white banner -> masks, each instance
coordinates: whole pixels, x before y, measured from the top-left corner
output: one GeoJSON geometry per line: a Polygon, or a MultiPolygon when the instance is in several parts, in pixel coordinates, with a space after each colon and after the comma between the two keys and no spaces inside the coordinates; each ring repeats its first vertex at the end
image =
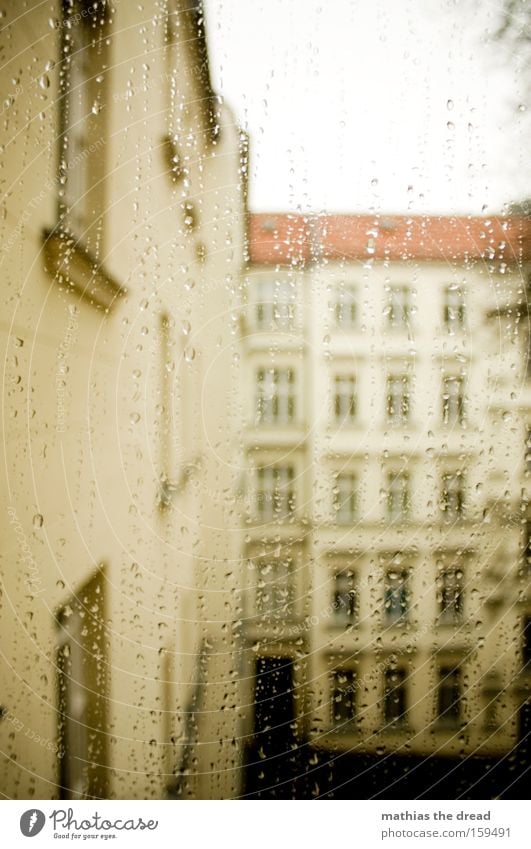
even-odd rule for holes
{"type": "Polygon", "coordinates": [[[531,844],[525,802],[511,801],[340,801],[328,803],[277,801],[224,802],[218,801],[104,801],[54,802],[3,801],[2,806],[2,845],[9,848],[22,846],[36,849],[70,843],[124,847],[176,846],[206,848],[283,849],[287,847],[327,847],[331,842],[349,847],[435,847],[457,846],[466,840],[468,847],[510,847],[514,849],[528,849],[531,844]]]}

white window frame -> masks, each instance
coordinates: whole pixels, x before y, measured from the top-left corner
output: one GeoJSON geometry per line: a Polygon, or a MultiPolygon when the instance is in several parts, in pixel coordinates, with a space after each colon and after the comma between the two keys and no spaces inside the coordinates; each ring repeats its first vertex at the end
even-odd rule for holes
{"type": "Polygon", "coordinates": [[[255,511],[257,518],[263,521],[271,521],[277,519],[287,519],[294,515],[295,507],[295,470],[292,464],[286,465],[270,465],[257,467],[255,471],[256,493],[255,511]]]}
{"type": "Polygon", "coordinates": [[[294,331],[296,324],[296,309],[297,291],[295,283],[287,279],[261,279],[256,282],[255,320],[257,329],[275,331],[294,331]]]}
{"type": "Polygon", "coordinates": [[[390,521],[404,521],[409,517],[410,509],[410,477],[408,472],[404,470],[395,471],[391,470],[387,472],[387,516],[390,521]]]}
{"type": "Polygon", "coordinates": [[[334,419],[337,424],[346,423],[351,424],[355,422],[357,417],[357,379],[355,375],[337,374],[334,377],[334,388],[333,407],[334,419]]]}
{"type": "Polygon", "coordinates": [[[449,285],[445,287],[443,295],[443,323],[448,333],[452,334],[464,330],[466,319],[466,305],[464,292],[461,287],[454,285],[449,285]]]}
{"type": "Polygon", "coordinates": [[[335,325],[338,330],[349,331],[355,329],[358,325],[358,292],[356,286],[349,284],[337,284],[334,291],[334,315],[335,325]]]}
{"type": "Polygon", "coordinates": [[[405,330],[410,326],[411,320],[411,288],[405,285],[394,285],[389,287],[387,302],[387,314],[388,324],[391,329],[398,330],[405,330]]]}
{"type": "Polygon", "coordinates": [[[465,484],[463,472],[457,471],[447,471],[442,474],[441,487],[441,506],[443,517],[445,522],[453,522],[464,518],[465,510],[465,484]]]}
{"type": "Polygon", "coordinates": [[[341,525],[346,525],[354,523],[358,516],[358,499],[359,477],[356,471],[345,471],[339,472],[335,475],[333,491],[333,503],[335,523],[341,525]]]}
{"type": "Polygon", "coordinates": [[[295,370],[290,367],[273,368],[259,367],[256,371],[256,392],[255,415],[257,424],[281,424],[288,425],[294,423],[296,410],[296,377],[295,370]]]}
{"type": "Polygon", "coordinates": [[[386,412],[387,424],[395,426],[404,426],[409,422],[411,407],[411,386],[409,374],[394,374],[387,376],[386,389],[386,412]]]}
{"type": "Polygon", "coordinates": [[[275,619],[284,619],[292,617],[294,612],[295,592],[294,583],[293,558],[270,557],[259,559],[256,564],[257,571],[256,594],[255,598],[256,614],[261,617],[275,619]]]}
{"type": "Polygon", "coordinates": [[[464,378],[459,375],[443,375],[442,398],[442,422],[444,426],[462,426],[465,422],[465,409],[464,378]]]}

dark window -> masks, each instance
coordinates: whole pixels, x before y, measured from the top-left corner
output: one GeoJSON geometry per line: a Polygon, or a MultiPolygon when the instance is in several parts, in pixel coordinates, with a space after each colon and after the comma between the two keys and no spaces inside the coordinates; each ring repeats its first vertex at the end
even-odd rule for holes
{"type": "Polygon", "coordinates": [[[439,622],[442,624],[455,624],[462,620],[463,606],[463,571],[459,568],[454,569],[447,569],[440,574],[437,580],[437,590],[439,606],[439,622]]]}
{"type": "Polygon", "coordinates": [[[351,721],[355,718],[356,708],[356,699],[355,695],[356,681],[356,674],[354,670],[337,670],[333,673],[332,686],[332,720],[334,724],[339,723],[346,723],[351,721]]]}
{"type": "Polygon", "coordinates": [[[388,669],[385,673],[384,700],[384,716],[386,724],[393,723],[405,723],[406,717],[406,669],[388,669]]]}
{"type": "Polygon", "coordinates": [[[524,556],[525,564],[530,571],[531,569],[531,520],[526,520],[524,527],[524,556]]]}
{"type": "Polygon", "coordinates": [[[461,716],[461,670],[450,666],[441,666],[439,670],[438,701],[438,719],[441,724],[454,725],[459,723],[461,716]]]}
{"type": "Polygon", "coordinates": [[[335,575],[334,580],[334,596],[333,601],[334,617],[337,622],[345,625],[354,623],[357,613],[357,595],[355,587],[355,576],[349,572],[340,572],[335,575]]]}
{"type": "Polygon", "coordinates": [[[525,667],[531,663],[531,616],[525,616],[523,623],[522,657],[525,667]]]}
{"type": "Polygon", "coordinates": [[[384,602],[385,620],[387,625],[392,625],[407,621],[409,601],[408,595],[408,576],[407,572],[398,572],[393,570],[386,573],[384,602]]]}

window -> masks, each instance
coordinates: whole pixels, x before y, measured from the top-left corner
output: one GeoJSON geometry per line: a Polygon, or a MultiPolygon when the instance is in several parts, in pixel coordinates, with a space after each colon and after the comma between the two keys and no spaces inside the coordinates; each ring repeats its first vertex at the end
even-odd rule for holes
{"type": "Polygon", "coordinates": [[[445,288],[443,298],[443,320],[446,330],[452,334],[463,330],[465,325],[465,307],[464,294],[458,286],[452,285],[445,288]]]}
{"type": "Polygon", "coordinates": [[[524,557],[524,563],[528,570],[531,570],[531,520],[525,520],[524,529],[524,545],[523,549],[524,557]]]}
{"type": "Polygon", "coordinates": [[[357,594],[355,586],[355,577],[353,573],[348,571],[336,573],[334,577],[333,603],[334,619],[337,624],[346,625],[355,623],[357,615],[357,594]]]}
{"type": "Polygon", "coordinates": [[[439,670],[438,699],[438,719],[441,724],[453,726],[459,724],[461,717],[461,669],[446,665],[440,665],[439,670]]]}
{"type": "Polygon", "coordinates": [[[528,428],[526,433],[525,450],[525,472],[531,472],[531,428],[528,428]]]}
{"type": "Polygon", "coordinates": [[[257,373],[256,419],[258,423],[290,424],[294,419],[295,415],[295,372],[291,369],[268,369],[260,368],[257,373]]]}
{"type": "Polygon", "coordinates": [[[256,323],[259,328],[265,330],[292,330],[295,325],[295,312],[296,290],[294,284],[287,280],[261,280],[258,284],[258,289],[256,307],[256,323]]]}
{"type": "Polygon", "coordinates": [[[334,379],[334,416],[337,423],[347,423],[352,422],[356,419],[357,406],[356,383],[356,378],[352,376],[336,375],[334,379]]]}
{"type": "Polygon", "coordinates": [[[86,238],[86,230],[94,220],[94,199],[92,190],[101,175],[99,171],[102,160],[103,139],[98,130],[98,115],[103,105],[101,101],[103,88],[101,84],[104,61],[105,40],[103,36],[104,16],[100,4],[91,5],[80,0],[63,0],[61,86],[62,116],[60,138],[60,197],[59,212],[65,227],[78,237],[86,238]]]}
{"type": "Polygon", "coordinates": [[[333,673],[332,680],[332,721],[334,725],[337,723],[341,724],[348,723],[355,719],[356,713],[356,674],[354,670],[348,670],[337,670],[333,673]]]}
{"type": "Polygon", "coordinates": [[[385,581],[384,608],[386,625],[390,626],[397,624],[406,622],[408,617],[409,596],[408,591],[408,574],[405,570],[400,572],[393,570],[386,572],[385,581]]]}
{"type": "Polygon", "coordinates": [[[69,601],[57,614],[58,644],[57,660],[59,707],[58,711],[59,771],[61,799],[105,798],[107,787],[106,762],[107,758],[106,677],[105,648],[108,637],[105,632],[104,615],[104,581],[100,570],[69,601]]]}
{"type": "Polygon", "coordinates": [[[462,472],[453,472],[444,474],[442,479],[441,508],[443,512],[445,521],[450,522],[456,521],[463,517],[464,509],[464,482],[462,472]]]}
{"type": "Polygon", "coordinates": [[[409,379],[407,375],[401,375],[399,376],[389,376],[387,382],[387,397],[386,402],[387,422],[392,425],[403,425],[407,423],[409,417],[410,403],[409,379]]]}
{"type": "Polygon", "coordinates": [[[524,617],[522,631],[523,638],[522,643],[522,658],[524,666],[527,666],[531,664],[531,616],[524,617]]]}
{"type": "Polygon", "coordinates": [[[350,286],[337,286],[335,294],[335,302],[334,306],[335,320],[337,328],[344,330],[350,330],[357,326],[357,293],[354,287],[350,286]]]}
{"type": "Polygon", "coordinates": [[[258,563],[258,574],[256,594],[256,610],[257,614],[274,618],[286,618],[292,615],[292,607],[294,598],[292,576],[292,559],[284,559],[272,558],[258,563]]]}
{"type": "Polygon", "coordinates": [[[256,502],[256,512],[259,519],[270,520],[278,518],[286,518],[293,514],[295,502],[294,483],[294,466],[279,466],[277,467],[261,467],[256,470],[257,481],[256,502]]]}
{"type": "Polygon", "coordinates": [[[405,520],[408,516],[410,504],[409,489],[409,475],[405,472],[392,472],[388,472],[387,508],[388,518],[393,521],[398,520],[405,520]]]}
{"type": "Polygon", "coordinates": [[[386,309],[389,327],[402,330],[406,329],[409,325],[411,317],[410,296],[410,291],[408,287],[402,286],[394,286],[389,289],[388,298],[387,309],[386,309]]]}
{"type": "Polygon", "coordinates": [[[449,569],[442,571],[437,580],[437,597],[439,608],[439,623],[445,625],[453,625],[457,624],[462,620],[463,610],[463,573],[461,569],[458,568],[454,569],[449,569]]]}
{"type": "Polygon", "coordinates": [[[357,487],[358,483],[356,474],[349,472],[337,474],[333,494],[335,517],[336,522],[340,524],[350,524],[356,519],[357,511],[357,487]]]}
{"type": "Polygon", "coordinates": [[[384,690],[384,718],[386,724],[396,724],[405,723],[407,710],[406,703],[406,670],[401,668],[390,668],[385,671],[384,690]]]}
{"type": "Polygon", "coordinates": [[[464,406],[464,382],[462,377],[446,376],[443,380],[442,413],[442,420],[444,425],[463,425],[465,409],[464,406]]]}

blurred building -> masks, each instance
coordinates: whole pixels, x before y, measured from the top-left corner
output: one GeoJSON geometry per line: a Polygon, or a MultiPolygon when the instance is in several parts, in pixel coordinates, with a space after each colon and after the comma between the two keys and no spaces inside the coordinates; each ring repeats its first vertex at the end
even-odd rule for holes
{"type": "Polygon", "coordinates": [[[2,84],[3,175],[0,259],[4,293],[0,335],[4,365],[2,526],[1,789],[5,797],[38,798],[228,796],[237,792],[238,751],[230,741],[237,731],[233,667],[234,561],[241,549],[234,507],[236,429],[234,397],[238,389],[229,316],[240,278],[245,167],[241,133],[211,87],[201,3],[56,0],[22,9],[11,3],[2,18],[3,67],[2,84]]]}
{"type": "MultiPolygon", "coordinates": [[[[289,771],[275,770],[274,759],[291,752],[294,774],[306,771],[314,796],[327,790],[312,780],[312,767],[331,757],[369,755],[363,794],[369,793],[372,766],[396,755],[442,758],[451,774],[450,759],[509,758],[526,730],[529,692],[530,633],[528,485],[531,399],[528,377],[529,322],[527,308],[531,238],[531,219],[326,215],[312,217],[262,214],[250,216],[248,269],[241,346],[247,400],[245,442],[248,468],[245,611],[248,759],[254,774],[249,790],[286,785],[289,771]]],[[[389,793],[402,772],[389,763],[383,780],[389,793]]]]}

